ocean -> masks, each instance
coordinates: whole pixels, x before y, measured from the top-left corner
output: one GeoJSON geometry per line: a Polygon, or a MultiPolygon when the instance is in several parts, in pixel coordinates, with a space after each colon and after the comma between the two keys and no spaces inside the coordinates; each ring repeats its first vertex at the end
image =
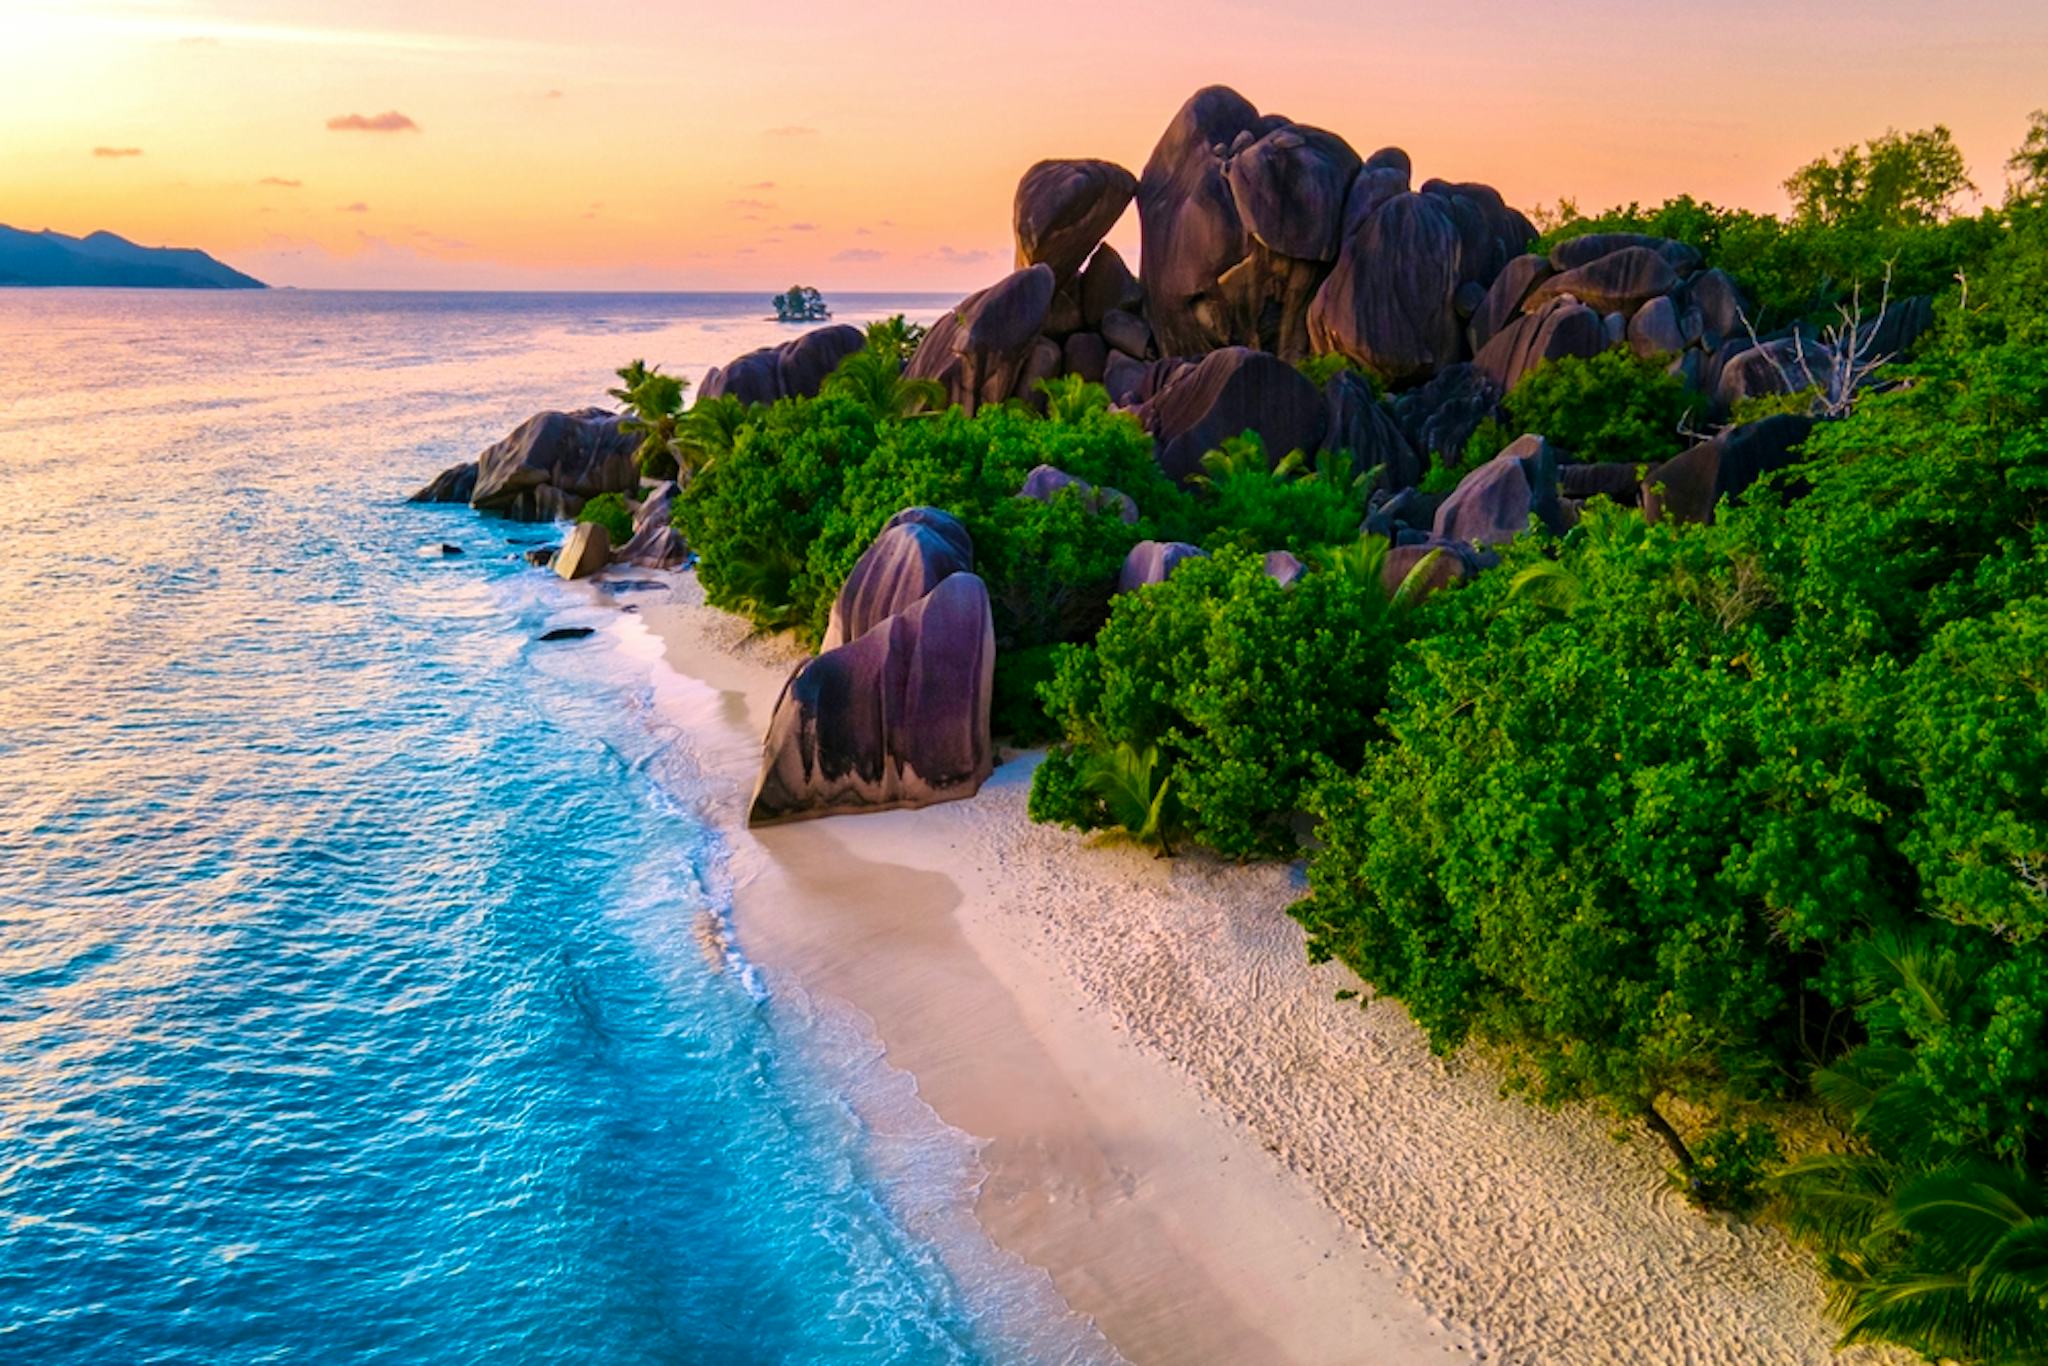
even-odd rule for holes
{"type": "MultiPolygon", "coordinates": [[[[661,665],[621,636],[622,614],[518,558],[551,532],[403,502],[416,487],[540,409],[603,403],[613,368],[637,356],[689,374],[788,335],[754,296],[143,292],[0,290],[0,1251],[0,1361],[27,1363],[942,1363],[1098,1361],[1107,1351],[1033,1272],[976,1241],[973,1144],[938,1125],[856,1029],[799,995],[765,989],[744,962],[707,950],[702,924],[727,915],[722,857],[651,703],[661,665]],[[560,624],[601,628],[584,642],[538,642],[560,624]]],[[[933,316],[949,299],[838,299],[841,317],[933,316]]]]}

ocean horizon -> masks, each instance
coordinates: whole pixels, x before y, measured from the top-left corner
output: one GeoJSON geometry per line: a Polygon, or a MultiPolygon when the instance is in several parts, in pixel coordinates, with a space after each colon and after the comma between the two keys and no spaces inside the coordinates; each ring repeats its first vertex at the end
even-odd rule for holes
{"type": "MultiPolygon", "coordinates": [[[[720,840],[694,804],[686,746],[650,705],[664,667],[634,642],[632,614],[523,562],[558,530],[405,503],[410,491],[539,410],[603,404],[612,369],[637,355],[688,375],[789,335],[753,295],[279,290],[230,293],[41,288],[0,293],[0,469],[12,515],[0,534],[0,834],[0,1268],[0,1358],[37,1363],[307,1361],[1079,1362],[1116,1359],[1039,1272],[995,1251],[972,1221],[977,1145],[935,1118],[852,1018],[764,984],[718,933],[729,904],[720,840]],[[541,642],[559,626],[596,627],[588,640],[541,642]]],[[[840,320],[934,311],[930,295],[836,298],[840,320]]]]}

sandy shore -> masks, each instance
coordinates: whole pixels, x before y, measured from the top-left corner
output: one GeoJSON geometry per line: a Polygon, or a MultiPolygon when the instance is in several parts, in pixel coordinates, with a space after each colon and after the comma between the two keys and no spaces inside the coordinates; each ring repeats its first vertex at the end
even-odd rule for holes
{"type": "Polygon", "coordinates": [[[739,827],[773,698],[798,654],[702,604],[693,576],[676,576],[670,596],[634,595],[671,668],[702,685],[675,715],[731,849],[739,948],[770,975],[854,1008],[940,1119],[983,1142],[979,1218],[997,1245],[1048,1272],[1058,1292],[1133,1363],[1360,1363],[1475,1360],[1541,1363],[1797,1363],[1836,1360],[1811,1262],[1774,1232],[1700,1215],[1667,1189],[1658,1154],[1647,1141],[1616,1142],[1614,1121],[1586,1107],[1546,1112],[1505,1096],[1484,1064],[1437,1060],[1398,1005],[1336,1000],[1363,985],[1338,965],[1310,967],[1285,908],[1300,890],[1288,867],[1237,867],[1196,855],[1166,860],[1026,822],[1031,757],[1012,758],[973,801],[747,832],[739,827]]]}

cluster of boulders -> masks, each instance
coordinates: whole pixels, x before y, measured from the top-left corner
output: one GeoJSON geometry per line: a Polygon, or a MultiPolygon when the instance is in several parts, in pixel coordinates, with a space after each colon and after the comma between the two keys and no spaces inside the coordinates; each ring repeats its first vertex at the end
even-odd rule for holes
{"type": "Polygon", "coordinates": [[[844,323],[816,329],[781,345],[757,349],[711,370],[697,388],[698,399],[730,396],[750,405],[770,404],[784,398],[816,396],[824,381],[845,358],[863,347],[865,338],[860,330],[844,323]]]}
{"type": "Polygon", "coordinates": [[[974,794],[993,769],[990,715],[996,649],[987,586],[973,571],[973,545],[964,525],[938,509],[913,507],[893,516],[857,562],[834,603],[824,650],[792,673],[778,698],[764,744],[764,763],[749,812],[749,824],[764,825],[849,811],[917,807],[974,794]]]}

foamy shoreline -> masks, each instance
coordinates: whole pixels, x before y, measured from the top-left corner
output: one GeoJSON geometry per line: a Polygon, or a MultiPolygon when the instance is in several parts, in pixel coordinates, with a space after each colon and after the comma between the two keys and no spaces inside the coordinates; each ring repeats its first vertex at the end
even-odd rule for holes
{"type": "Polygon", "coordinates": [[[1905,1360],[1874,1351],[1834,1353],[1815,1268],[1776,1232],[1700,1215],[1669,1190],[1652,1144],[1614,1142],[1612,1119],[1586,1107],[1548,1113],[1506,1096],[1484,1065],[1437,1060],[1397,1004],[1338,1002],[1337,991],[1363,985],[1338,965],[1309,966],[1286,906],[1300,891],[1289,867],[1238,867],[1195,855],[1169,860],[1029,824],[1023,812],[1032,758],[1012,758],[973,801],[750,831],[740,826],[770,708],[797,653],[789,642],[752,636],[742,620],[703,606],[694,575],[683,573],[667,600],[635,599],[670,668],[714,690],[718,703],[679,717],[732,856],[735,934],[748,960],[858,1012],[940,1120],[984,1142],[978,1217],[997,1245],[1048,1272],[1057,1291],[1132,1363],[1303,1363],[1440,1361],[1750,1363],[1905,1360]]]}

